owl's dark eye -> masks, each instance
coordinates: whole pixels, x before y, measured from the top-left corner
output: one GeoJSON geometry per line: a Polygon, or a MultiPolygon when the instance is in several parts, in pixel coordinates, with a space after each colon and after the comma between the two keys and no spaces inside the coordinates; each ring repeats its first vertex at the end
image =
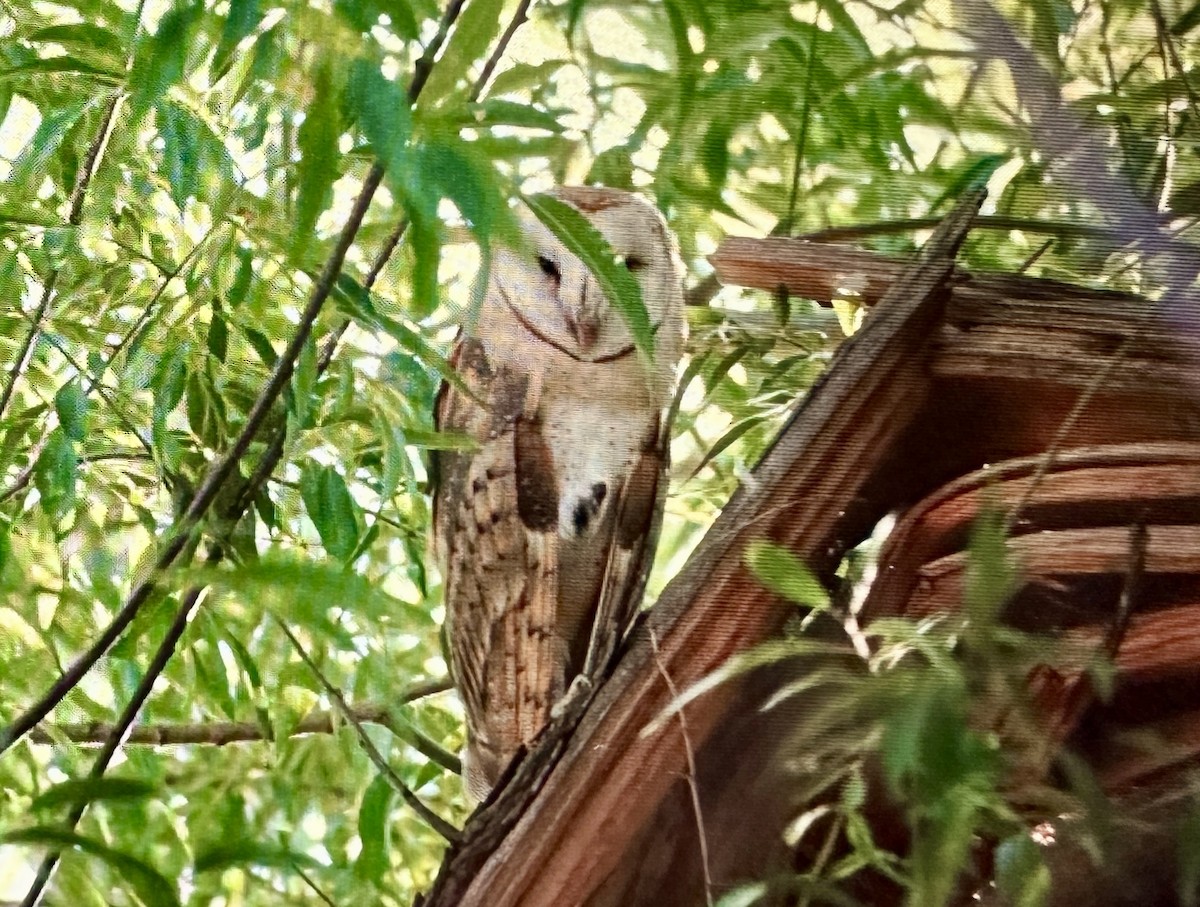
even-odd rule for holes
{"type": "Polygon", "coordinates": [[[537,259],[539,267],[545,275],[557,281],[561,279],[561,274],[557,265],[554,261],[547,256],[543,255],[538,255],[537,259]]]}
{"type": "Polygon", "coordinates": [[[631,271],[639,271],[645,268],[647,263],[644,259],[636,255],[627,255],[624,261],[626,268],[631,271]]]}

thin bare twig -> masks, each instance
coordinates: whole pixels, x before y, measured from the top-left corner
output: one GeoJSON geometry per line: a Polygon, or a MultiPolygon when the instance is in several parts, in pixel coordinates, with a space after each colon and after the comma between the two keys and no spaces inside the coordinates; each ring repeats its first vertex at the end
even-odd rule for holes
{"type": "Polygon", "coordinates": [[[229,450],[208,471],[196,490],[182,516],[173,527],[156,560],[153,572],[137,584],[117,614],[92,645],[68,667],[64,673],[36,703],[21,714],[0,735],[0,755],[41,721],[80,681],[126,629],[157,587],[159,573],[171,566],[188,545],[201,519],[207,514],[223,485],[235,471],[287,382],[325,301],[331,292],[347,253],[360,227],[371,200],[383,177],[383,167],[377,163],[368,174],[334,250],[314,287],[293,338],[277,362],[268,382],[252,406],[243,429],[229,450]]]}
{"type": "MultiPolygon", "coordinates": [[[[1116,235],[1112,230],[1088,224],[1080,224],[1049,221],[1005,215],[979,215],[975,225],[975,229],[987,229],[1045,234],[1051,234],[1061,237],[1102,238],[1112,238],[1116,235]]],[[[943,219],[939,215],[842,226],[829,227],[799,235],[794,238],[815,242],[839,242],[883,235],[935,228],[943,219]]]]}
{"type": "Polygon", "coordinates": [[[318,898],[330,907],[337,907],[336,903],[328,896],[304,870],[301,866],[293,864],[292,868],[297,874],[314,893],[318,898]]]}
{"type": "Polygon", "coordinates": [[[1159,0],[1150,0],[1150,10],[1154,19],[1159,41],[1169,58],[1171,65],[1179,76],[1193,116],[1200,122],[1200,103],[1188,77],[1187,71],[1181,59],[1159,0]]]}
{"type": "Polygon", "coordinates": [[[1140,324],[1131,335],[1125,337],[1096,372],[1056,431],[1025,490],[1015,506],[1008,513],[1004,523],[1003,532],[1006,537],[1011,534],[1022,513],[1056,461],[1066,439],[1084,413],[1094,397],[1129,351],[1141,330],[1140,324]]]}
{"type": "Polygon", "coordinates": [[[780,233],[790,233],[794,226],[799,197],[799,187],[812,111],[812,86],[815,69],[815,60],[821,32],[814,15],[806,65],[805,82],[803,104],[800,116],[801,120],[800,130],[796,142],[792,179],[787,212],[785,217],[778,227],[780,233]]]}
{"type": "MultiPolygon", "coordinates": [[[[710,866],[707,838],[703,817],[698,786],[698,778],[693,746],[690,738],[683,708],[679,708],[676,712],[684,747],[687,769],[687,782],[696,824],[704,881],[706,904],[710,907],[714,904],[713,893],[713,884],[710,866]]],[[[679,691],[661,659],[659,651],[657,636],[653,628],[647,625],[652,652],[656,666],[668,688],[672,702],[677,702],[680,697],[679,691]]]]}
{"type": "MultiPolygon", "coordinates": [[[[159,677],[166,666],[198,605],[203,589],[195,589],[186,596],[132,697],[104,742],[101,750],[88,774],[95,780],[103,775],[120,746],[125,735],[133,725],[159,677]]],[[[50,850],[44,857],[35,875],[35,879],[22,902],[22,907],[35,907],[39,904],[61,856],[61,850],[50,850]]],[[[69,832],[75,829],[87,808],[87,801],[80,801],[71,808],[64,826],[69,832]]]]}
{"type": "Polygon", "coordinates": [[[449,842],[454,844],[459,838],[460,831],[427,806],[396,774],[355,717],[338,688],[332,684],[311,658],[300,642],[283,620],[272,614],[272,618],[287,637],[300,658],[316,677],[339,712],[354,729],[361,745],[372,762],[392,787],[417,814],[439,834],[449,842]]]}
{"type": "Polygon", "coordinates": [[[1132,613],[1141,592],[1145,571],[1148,542],[1148,531],[1144,520],[1140,520],[1130,528],[1129,560],[1124,581],[1118,600],[1116,613],[1106,635],[1105,646],[1109,658],[1115,661],[1132,613]]]}
{"type": "Polygon", "coordinates": [[[519,29],[528,19],[528,13],[533,0],[521,0],[512,18],[487,61],[474,85],[469,97],[471,102],[477,102],[484,92],[494,71],[506,52],[509,44],[519,29]]]}
{"type": "MultiPolygon", "coordinates": [[[[155,724],[136,727],[125,738],[123,744],[162,747],[182,745],[206,745],[219,747],[235,743],[264,741],[270,739],[273,729],[251,721],[241,722],[211,722],[155,724]]],[[[114,734],[116,726],[106,721],[53,725],[42,725],[32,731],[28,738],[31,743],[53,745],[63,738],[83,746],[101,743],[114,734]]],[[[295,736],[311,734],[331,734],[340,727],[339,719],[330,711],[314,711],[302,719],[290,733],[295,736]]],[[[352,712],[363,724],[376,724],[395,730],[388,705],[369,703],[351,707],[352,712]]],[[[399,694],[398,701],[411,702],[452,689],[452,683],[444,679],[415,686],[399,694]]]]}
{"type": "MultiPolygon", "coordinates": [[[[43,286],[43,292],[30,320],[30,326],[10,370],[7,384],[0,393],[0,421],[3,416],[14,394],[17,383],[28,366],[35,342],[40,332],[49,308],[60,273],[60,268],[55,267],[49,274],[43,286]]],[[[81,223],[84,200],[92,179],[99,156],[110,132],[120,95],[119,90],[110,97],[101,119],[101,125],[83,160],[70,200],[68,224],[77,228],[81,223]]]]}

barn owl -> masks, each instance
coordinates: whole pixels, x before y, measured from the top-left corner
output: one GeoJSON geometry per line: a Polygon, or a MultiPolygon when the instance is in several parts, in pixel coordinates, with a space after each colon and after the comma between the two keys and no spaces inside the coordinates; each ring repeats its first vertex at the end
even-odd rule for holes
{"type": "Polygon", "coordinates": [[[663,219],[652,206],[631,192],[567,186],[553,193],[588,218],[639,282],[655,336],[653,358],[636,348],[623,318],[611,305],[588,267],[527,211],[520,219],[528,248],[496,251],[477,322],[461,335],[451,359],[458,380],[444,382],[435,410],[438,429],[468,435],[473,448],[438,454],[433,530],[444,577],[448,646],[453,676],[464,704],[467,728],[464,773],[469,794],[484,798],[518,749],[532,740],[548,720],[552,708],[578,676],[589,677],[611,657],[636,612],[650,563],[662,505],[669,434],[665,423],[684,339],[683,266],[663,219]]]}

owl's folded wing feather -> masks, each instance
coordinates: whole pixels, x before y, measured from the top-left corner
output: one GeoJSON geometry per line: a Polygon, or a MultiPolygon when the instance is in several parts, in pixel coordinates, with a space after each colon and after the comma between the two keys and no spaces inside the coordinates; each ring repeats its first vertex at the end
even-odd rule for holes
{"type": "Polygon", "coordinates": [[[527,377],[490,366],[481,344],[469,339],[461,342],[452,359],[462,386],[444,384],[437,406],[437,427],[465,435],[474,442],[475,450],[440,452],[436,461],[438,477],[434,498],[435,535],[443,565],[451,667],[465,707],[468,727],[467,784],[477,794],[486,793],[517,749],[531,740],[544,725],[551,706],[563,692],[566,657],[561,640],[555,632],[558,558],[557,497],[553,464],[536,420],[526,413],[527,377]]]}
{"type": "Polygon", "coordinates": [[[606,568],[597,601],[583,674],[593,680],[606,668],[635,619],[642,599],[657,545],[668,482],[669,458],[669,434],[663,419],[658,419],[648,437],[639,456],[635,459],[617,491],[614,514],[610,524],[606,568]]]}

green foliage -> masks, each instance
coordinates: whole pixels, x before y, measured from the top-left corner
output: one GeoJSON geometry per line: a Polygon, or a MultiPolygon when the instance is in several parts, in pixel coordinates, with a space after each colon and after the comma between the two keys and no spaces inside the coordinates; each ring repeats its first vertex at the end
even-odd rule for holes
{"type": "Polygon", "coordinates": [[[622,263],[618,262],[605,240],[586,218],[567,204],[547,194],[539,194],[525,199],[528,205],[542,223],[549,228],[562,243],[588,266],[596,276],[606,296],[627,323],[637,346],[649,355],[653,355],[653,333],[645,305],[641,297],[640,286],[622,263]]]}
{"type": "MultiPolygon", "coordinates": [[[[695,286],[721,237],[912,218],[943,210],[963,187],[986,180],[995,212],[1030,221],[1030,230],[976,231],[963,252],[969,266],[1015,270],[1051,241],[1032,272],[1141,290],[1154,285],[1117,242],[1056,227],[1094,221],[1095,202],[1064,183],[1026,132],[1004,68],[977,60],[939,4],[741,0],[537,2],[486,85],[476,84],[516,8],[513,0],[468,0],[450,31],[438,32],[444,5],[427,0],[188,0],[154,4],[13,0],[0,7],[0,392],[0,724],[18,717],[95,639],[145,577],[210,466],[230,451],[289,342],[373,163],[386,173],[287,386],[199,533],[112,651],[50,716],[52,746],[27,739],[0,756],[0,900],[22,899],[32,866],[47,849],[64,848],[53,903],[409,903],[435,873],[444,844],[384,783],[340,718],[331,733],[293,734],[306,717],[333,704],[269,615],[288,621],[323,674],[355,705],[384,705],[391,720],[367,728],[403,782],[456,824],[469,812],[457,777],[436,756],[462,745],[461,711],[452,693],[401,705],[402,691],[442,677],[440,580],[428,557],[428,450],[464,444],[434,431],[430,417],[456,323],[469,316],[490,249],[514,236],[513,205],[522,198],[590,263],[647,351],[654,340],[635,286],[573,214],[542,194],[555,182],[598,182],[644,191],[667,215],[695,286]],[[139,719],[147,726],[252,727],[262,740],[228,745],[123,746],[117,782],[88,782],[96,750],[70,742],[69,728],[115,721],[143,677],[189,586],[207,588],[139,719]],[[265,486],[241,502],[237,484],[251,476],[282,432],[281,456],[265,486]],[[371,266],[402,220],[408,230],[376,275],[371,266]],[[69,803],[89,806],[75,833],[57,824],[69,803]],[[155,794],[115,796],[124,782],[155,794]],[[322,353],[335,334],[341,339],[327,368],[322,353]],[[48,287],[49,304],[39,324],[32,316],[48,287]]],[[[882,653],[863,673],[804,637],[734,660],[714,682],[782,655],[817,659],[818,669],[781,695],[840,695],[809,712],[830,742],[881,747],[889,784],[909,802],[916,850],[903,866],[872,841],[855,798],[862,761],[839,756],[829,776],[844,794],[835,811],[855,849],[821,884],[870,866],[936,901],[978,828],[1011,842],[1003,862],[1015,901],[1036,903],[1040,875],[997,791],[996,748],[967,724],[977,686],[1003,691],[1015,643],[995,626],[1008,581],[995,527],[979,529],[966,627],[877,626],[882,653]],[[950,657],[961,642],[967,669],[950,657]]],[[[774,435],[796,397],[817,380],[842,336],[835,313],[814,304],[728,289],[693,309],[672,448],[674,475],[651,594],[662,588],[774,435]]],[[[1070,106],[1114,148],[1114,164],[1152,208],[1197,214],[1200,174],[1191,75],[1163,71],[1151,15],[1142,5],[1102,2],[1097,16],[1062,2],[1006,10],[1070,93],[1070,106]]],[[[771,588],[810,609],[829,608],[811,576],[776,548],[756,547],[750,560],[771,588]]],[[[881,252],[906,253],[921,239],[910,231],[881,231],[864,241],[881,252]]],[[[1170,18],[1170,34],[1187,37],[1200,19],[1190,6],[1170,18]]],[[[1180,861],[1194,896],[1195,857],[1180,861]]]]}
{"type": "MultiPolygon", "coordinates": [[[[817,643],[802,632],[741,659],[744,666],[805,658],[801,679],[778,693],[774,701],[803,694],[811,716],[801,721],[796,738],[806,757],[828,767],[828,783],[838,796],[820,790],[822,805],[813,806],[794,823],[790,840],[798,841],[820,820],[832,820],[845,838],[844,855],[826,866],[818,865],[798,878],[805,883],[839,882],[867,868],[902,883],[910,905],[948,904],[961,894],[962,879],[970,877],[971,850],[982,840],[998,843],[996,881],[1010,904],[1044,904],[1050,881],[1040,850],[1009,801],[1020,767],[1008,745],[983,723],[990,714],[1006,714],[1026,707],[1022,666],[1036,662],[1040,649],[1037,640],[999,629],[995,611],[968,607],[959,614],[921,621],[897,618],[873,621],[864,631],[871,655],[861,663],[831,645],[817,643]],[[903,813],[911,839],[904,861],[884,851],[872,838],[863,776],[877,769],[889,800],[903,813]]],[[[1004,552],[1000,515],[987,511],[977,523],[969,561],[975,590],[1004,590],[1011,587],[1011,569],[1004,552]]],[[[801,603],[819,595],[810,589],[817,580],[792,556],[764,542],[752,545],[746,558],[763,585],[801,603]]],[[[988,598],[997,609],[1008,597],[1003,593],[988,598]]]]}

